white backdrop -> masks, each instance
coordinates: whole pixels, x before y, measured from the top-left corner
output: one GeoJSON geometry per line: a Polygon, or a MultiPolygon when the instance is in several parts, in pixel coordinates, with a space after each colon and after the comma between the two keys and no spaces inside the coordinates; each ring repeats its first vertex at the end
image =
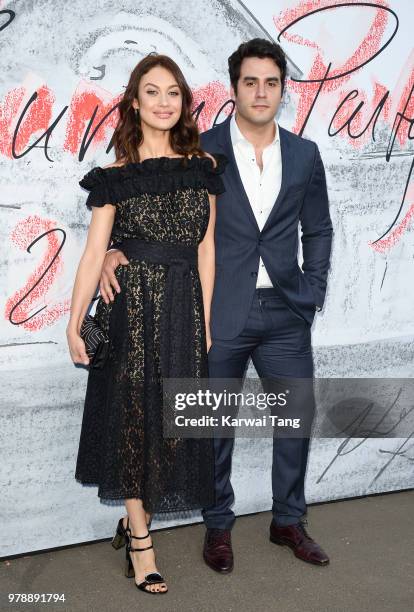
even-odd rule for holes
{"type": "MultiPolygon", "coordinates": [[[[402,0],[376,2],[377,7],[364,7],[353,1],[343,8],[325,8],[340,2],[316,0],[306,2],[209,0],[147,2],[142,0],[50,2],[0,2],[1,71],[0,76],[0,239],[2,258],[0,284],[2,313],[1,366],[1,556],[111,536],[123,508],[116,504],[100,503],[94,487],[82,487],[74,478],[87,371],[73,366],[66,345],[65,332],[74,277],[86,237],[90,214],[77,181],[93,166],[111,163],[114,151],[107,152],[115,122],[113,109],[132,69],[142,56],[153,50],[168,54],[180,64],[200,106],[199,127],[209,129],[229,95],[227,58],[240,42],[258,36],[276,38],[286,28],[279,40],[288,54],[290,75],[279,121],[285,127],[317,141],[325,164],[335,233],[327,298],[322,313],[317,314],[313,328],[314,357],[318,377],[413,377],[413,333],[410,279],[413,275],[413,188],[411,178],[413,149],[408,136],[413,113],[414,54],[411,46],[410,3],[402,0]],[[329,81],[320,83],[330,64],[329,81]],[[346,124],[360,103],[364,103],[352,119],[346,124]]],[[[308,502],[414,487],[412,440],[367,440],[349,454],[336,456],[341,440],[313,439],[305,487],[308,502]],[[399,450],[388,467],[389,456],[399,450]]],[[[237,514],[271,508],[270,474],[271,440],[243,440],[236,442],[233,472],[237,514]]],[[[177,517],[172,523],[200,520],[198,516],[177,517]]],[[[154,527],[170,524],[154,521],[154,527]]]]}

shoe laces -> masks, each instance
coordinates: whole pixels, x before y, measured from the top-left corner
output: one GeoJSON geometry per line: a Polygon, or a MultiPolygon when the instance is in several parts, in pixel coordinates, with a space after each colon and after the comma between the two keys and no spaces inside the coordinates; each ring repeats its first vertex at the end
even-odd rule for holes
{"type": "Polygon", "coordinates": [[[226,530],[216,529],[210,529],[208,535],[209,541],[213,541],[211,542],[218,541],[224,544],[230,544],[231,540],[230,532],[226,530]]]}
{"type": "Polygon", "coordinates": [[[299,521],[299,525],[298,525],[301,530],[306,538],[311,541],[315,541],[313,539],[308,533],[305,527],[305,525],[308,525],[308,523],[307,519],[303,519],[299,521]]]}

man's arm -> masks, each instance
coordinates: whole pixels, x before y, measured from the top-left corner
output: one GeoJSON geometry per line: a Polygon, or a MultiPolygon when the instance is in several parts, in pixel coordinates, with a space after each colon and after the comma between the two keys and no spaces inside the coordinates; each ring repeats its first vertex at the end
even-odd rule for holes
{"type": "Polygon", "coordinates": [[[302,234],[301,238],[303,255],[303,263],[302,270],[312,289],[317,310],[321,310],[325,297],[328,271],[330,264],[330,258],[333,228],[329,212],[329,204],[324,166],[316,143],[313,167],[306,190],[300,214],[302,234]]]}

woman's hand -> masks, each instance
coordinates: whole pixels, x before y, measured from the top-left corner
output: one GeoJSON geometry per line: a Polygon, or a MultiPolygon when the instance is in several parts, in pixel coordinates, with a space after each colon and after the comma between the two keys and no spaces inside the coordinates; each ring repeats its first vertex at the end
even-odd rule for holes
{"type": "Polygon", "coordinates": [[[84,341],[76,330],[68,327],[66,331],[67,339],[68,344],[70,353],[72,360],[75,364],[78,363],[85,365],[89,365],[89,359],[86,353],[84,341]]]}

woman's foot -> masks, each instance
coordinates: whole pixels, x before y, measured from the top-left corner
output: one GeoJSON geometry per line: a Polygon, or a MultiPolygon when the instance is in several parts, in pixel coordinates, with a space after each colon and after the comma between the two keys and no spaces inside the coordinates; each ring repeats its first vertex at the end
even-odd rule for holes
{"type": "MultiPolygon", "coordinates": [[[[143,537],[145,534],[134,533],[130,524],[130,534],[133,536],[138,536],[140,539],[130,538],[131,549],[142,549],[135,552],[131,550],[129,553],[135,572],[135,582],[138,585],[145,581],[145,576],[155,572],[159,573],[156,566],[154,550],[152,547],[146,550],[146,548],[152,546],[152,539],[150,534],[148,533],[147,537],[143,537]]],[[[165,582],[161,582],[157,584],[149,584],[145,586],[145,591],[157,592],[165,593],[168,589],[165,582]]]]}

